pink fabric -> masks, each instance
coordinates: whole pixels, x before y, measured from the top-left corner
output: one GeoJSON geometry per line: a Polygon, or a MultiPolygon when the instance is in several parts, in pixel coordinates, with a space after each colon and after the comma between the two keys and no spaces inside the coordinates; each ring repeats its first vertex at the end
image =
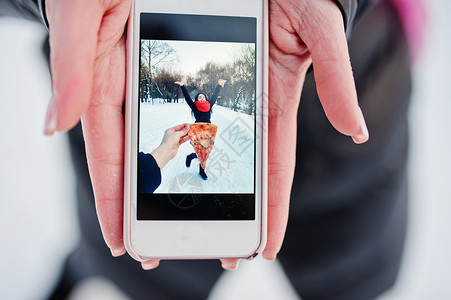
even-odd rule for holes
{"type": "Polygon", "coordinates": [[[412,59],[415,59],[419,53],[422,47],[425,30],[426,22],[427,18],[426,11],[421,0],[390,0],[396,9],[400,17],[411,51],[412,59]]]}

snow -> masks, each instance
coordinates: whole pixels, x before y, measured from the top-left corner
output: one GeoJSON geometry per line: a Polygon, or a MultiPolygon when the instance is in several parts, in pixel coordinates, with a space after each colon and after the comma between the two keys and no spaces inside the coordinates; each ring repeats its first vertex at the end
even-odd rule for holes
{"type": "MultiPolygon", "coordinates": [[[[176,156],[162,169],[162,183],[154,193],[254,193],[254,117],[243,113],[233,111],[218,105],[214,105],[211,119],[212,123],[218,125],[218,130],[214,146],[207,163],[206,172],[209,179],[203,180],[199,175],[199,163],[197,159],[192,161],[190,168],[185,167],[186,156],[194,152],[192,145],[188,142],[181,145],[176,156]]],[[[140,142],[139,151],[150,153],[161,143],[165,130],[182,123],[193,123],[194,120],[191,115],[191,110],[186,103],[158,103],[154,105],[150,103],[141,103],[140,110],[140,142]]]]}

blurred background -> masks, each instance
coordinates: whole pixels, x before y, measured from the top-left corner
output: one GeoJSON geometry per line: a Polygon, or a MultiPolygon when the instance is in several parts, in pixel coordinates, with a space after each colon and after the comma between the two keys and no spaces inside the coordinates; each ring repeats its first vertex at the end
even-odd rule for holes
{"type": "MultiPolygon", "coordinates": [[[[65,134],[57,134],[51,138],[43,137],[43,128],[46,106],[51,97],[49,76],[46,62],[40,50],[45,34],[43,26],[26,21],[9,18],[0,18],[0,164],[0,234],[1,238],[0,259],[0,299],[42,299],[54,283],[64,258],[75,243],[78,233],[75,212],[73,175],[65,134]]],[[[451,20],[449,16],[451,2],[438,0],[427,0],[426,6],[428,13],[428,25],[424,47],[415,65],[413,102],[410,109],[411,141],[409,172],[410,180],[410,214],[406,249],[399,278],[395,287],[380,298],[384,300],[451,299],[451,280],[448,273],[451,268],[451,132],[451,99],[449,90],[451,78],[451,20]]],[[[238,271],[225,273],[210,296],[212,300],[229,299],[298,299],[287,282],[278,264],[259,260],[252,262],[242,262],[238,271]]],[[[72,294],[71,299],[128,299],[105,280],[95,278],[81,286],[72,294]]]]}

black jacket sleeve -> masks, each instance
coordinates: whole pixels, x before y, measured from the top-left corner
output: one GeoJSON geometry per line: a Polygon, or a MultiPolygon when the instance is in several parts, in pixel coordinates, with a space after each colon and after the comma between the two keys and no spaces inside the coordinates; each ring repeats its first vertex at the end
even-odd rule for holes
{"type": "Polygon", "coordinates": [[[8,16],[24,18],[29,20],[36,21],[40,22],[45,24],[48,29],[48,24],[45,12],[45,0],[0,0],[0,16],[8,16]]]}
{"type": "Polygon", "coordinates": [[[349,40],[352,30],[352,29],[358,19],[359,19],[369,6],[379,1],[380,0],[333,0],[337,5],[340,9],[343,15],[344,24],[346,33],[349,40]]]}
{"type": "Polygon", "coordinates": [[[153,156],[150,154],[139,152],[138,161],[138,193],[145,193],[149,194],[154,192],[158,188],[161,183],[161,172],[159,167],[153,156]]]}
{"type": "Polygon", "coordinates": [[[221,86],[218,84],[215,89],[211,98],[209,101],[211,106],[213,106],[215,103],[219,95],[220,89],[221,91],[221,86]]]}
{"type": "Polygon", "coordinates": [[[8,16],[25,18],[29,20],[37,21],[41,21],[41,17],[37,0],[31,1],[33,0],[0,0],[0,16],[8,16]]]}
{"type": "MultiPolygon", "coordinates": [[[[0,16],[4,15],[11,16],[21,17],[36,21],[41,21],[48,26],[45,11],[45,0],[0,0],[0,16]]],[[[342,12],[347,35],[349,39],[352,28],[356,21],[370,5],[380,0],[331,0],[336,3],[342,12]]]]}
{"type": "Polygon", "coordinates": [[[189,105],[192,110],[196,110],[196,109],[195,105],[188,92],[188,91],[184,85],[180,87],[182,91],[187,104],[189,105]]]}

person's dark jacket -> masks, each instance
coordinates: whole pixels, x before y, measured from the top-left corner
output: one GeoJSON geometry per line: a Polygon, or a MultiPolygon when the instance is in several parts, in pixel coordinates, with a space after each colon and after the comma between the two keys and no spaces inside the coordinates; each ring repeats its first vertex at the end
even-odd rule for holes
{"type": "MultiPolygon", "coordinates": [[[[408,143],[407,111],[411,90],[409,53],[399,19],[389,1],[353,0],[334,0],[344,14],[345,25],[349,40],[349,48],[359,101],[371,133],[370,141],[363,145],[354,145],[350,139],[337,133],[328,122],[318,99],[313,73],[309,73],[306,78],[299,109],[296,167],[291,196],[290,217],[283,246],[278,258],[293,286],[303,299],[338,299],[349,300],[374,299],[394,284],[399,268],[405,238],[407,192],[406,167],[408,143]]],[[[98,223],[87,165],[81,126],[68,132],[72,156],[77,176],[77,201],[80,224],[80,241],[66,262],[64,270],[51,299],[64,299],[76,283],[91,276],[102,276],[111,280],[132,299],[206,299],[221,273],[217,261],[166,261],[156,270],[144,272],[139,265],[128,256],[113,258],[105,245],[98,223]]],[[[22,16],[38,19],[38,5],[32,0],[0,0],[0,14],[22,16]]]]}
{"type": "Polygon", "coordinates": [[[0,0],[0,16],[10,16],[24,18],[35,21],[43,22],[39,9],[38,0],[0,0]]]}
{"type": "Polygon", "coordinates": [[[138,193],[143,194],[150,194],[154,192],[158,188],[161,183],[161,172],[159,167],[156,161],[152,155],[147,153],[139,152],[138,159],[138,193]]]}
{"type": "Polygon", "coordinates": [[[212,108],[216,102],[217,99],[219,95],[220,89],[221,91],[221,86],[218,84],[215,89],[210,100],[207,97],[207,100],[210,104],[210,110],[205,112],[200,111],[196,106],[194,101],[192,100],[188,91],[185,86],[181,86],[181,89],[185,98],[186,102],[192,110],[193,113],[196,121],[196,123],[201,122],[211,123],[211,120],[212,108]]]}

